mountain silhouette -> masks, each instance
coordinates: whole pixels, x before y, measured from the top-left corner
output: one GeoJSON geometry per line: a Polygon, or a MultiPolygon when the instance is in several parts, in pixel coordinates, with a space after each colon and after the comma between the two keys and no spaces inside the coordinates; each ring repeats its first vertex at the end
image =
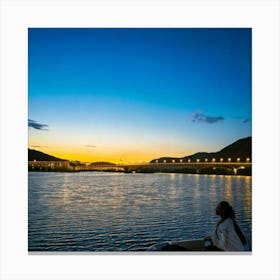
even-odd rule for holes
{"type": "Polygon", "coordinates": [[[61,159],[44,153],[36,150],[30,149],[28,149],[28,161],[60,161],[65,161],[65,159],[61,159]]]}
{"type": "Polygon", "coordinates": [[[181,160],[186,163],[189,160],[193,161],[199,159],[205,161],[206,158],[208,161],[212,161],[214,157],[218,162],[222,157],[226,162],[229,158],[233,161],[236,161],[238,157],[242,163],[243,162],[244,162],[249,158],[251,162],[252,154],[252,137],[248,137],[246,138],[240,139],[217,152],[210,153],[204,152],[199,152],[192,155],[186,156],[181,158],[167,157],[163,157],[158,159],[154,159],[150,162],[153,163],[164,163],[162,162],[170,163],[174,160],[177,162],[181,160]]]}

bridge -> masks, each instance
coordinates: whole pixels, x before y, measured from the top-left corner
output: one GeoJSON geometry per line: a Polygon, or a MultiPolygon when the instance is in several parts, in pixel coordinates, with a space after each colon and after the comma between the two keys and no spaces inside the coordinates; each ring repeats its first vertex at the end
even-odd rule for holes
{"type": "Polygon", "coordinates": [[[204,174],[219,173],[219,172],[228,174],[237,175],[240,171],[251,170],[252,164],[251,162],[176,162],[178,163],[173,162],[169,163],[139,163],[127,164],[105,165],[107,164],[100,165],[90,166],[92,165],[78,167],[78,170],[82,171],[83,170],[107,171],[109,170],[113,171],[134,172],[142,172],[146,173],[153,172],[174,172],[187,173],[204,174]]]}
{"type": "Polygon", "coordinates": [[[102,163],[104,164],[86,165],[74,165],[67,161],[32,161],[28,162],[29,171],[117,171],[130,173],[133,172],[152,173],[159,172],[180,173],[203,174],[221,174],[236,175],[245,173],[247,174],[251,174],[252,163],[248,161],[244,162],[203,162],[198,160],[194,162],[166,162],[144,163],[132,163],[110,164],[102,163]]]}

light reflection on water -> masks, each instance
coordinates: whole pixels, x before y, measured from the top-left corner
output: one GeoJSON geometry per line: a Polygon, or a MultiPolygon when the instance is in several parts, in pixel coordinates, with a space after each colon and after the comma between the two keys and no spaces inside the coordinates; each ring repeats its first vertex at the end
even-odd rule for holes
{"type": "Polygon", "coordinates": [[[218,218],[215,214],[215,207],[220,200],[227,200],[232,204],[236,212],[238,221],[246,235],[251,235],[252,206],[251,177],[233,176],[170,174],[133,174],[93,172],[67,173],[37,173],[29,173],[29,207],[28,211],[29,247],[29,251],[122,251],[143,250],[154,243],[169,240],[179,240],[204,237],[211,231],[218,218]]]}

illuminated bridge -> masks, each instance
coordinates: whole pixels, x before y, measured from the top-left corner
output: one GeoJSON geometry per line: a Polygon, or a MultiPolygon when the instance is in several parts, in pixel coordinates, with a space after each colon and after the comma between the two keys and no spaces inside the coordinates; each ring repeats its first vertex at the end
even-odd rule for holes
{"type": "Polygon", "coordinates": [[[99,170],[101,171],[112,170],[128,172],[176,172],[185,173],[206,174],[221,173],[232,174],[236,175],[243,172],[239,171],[251,170],[252,164],[251,162],[176,162],[172,162],[170,163],[145,163],[123,164],[109,165],[87,166],[78,168],[81,170],[99,170]]]}
{"type": "Polygon", "coordinates": [[[210,162],[197,160],[193,162],[175,162],[135,163],[106,164],[106,163],[101,164],[89,165],[74,165],[67,161],[32,161],[28,162],[29,171],[99,171],[117,171],[130,173],[131,172],[139,172],[148,173],[161,172],[180,173],[203,174],[223,174],[234,175],[243,174],[250,175],[251,173],[252,163],[248,161],[244,162],[236,161],[238,162],[225,162],[221,161],[217,162],[209,161],[210,162]]]}

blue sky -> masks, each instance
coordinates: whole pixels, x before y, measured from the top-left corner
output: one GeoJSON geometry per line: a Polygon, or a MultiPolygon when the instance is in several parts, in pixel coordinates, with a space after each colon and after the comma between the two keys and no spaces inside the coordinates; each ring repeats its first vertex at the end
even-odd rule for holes
{"type": "Polygon", "coordinates": [[[175,29],[157,28],[138,29],[132,28],[89,28],[85,29],[57,28],[30,28],[28,34],[28,79],[29,113],[29,147],[68,159],[86,161],[146,161],[162,156],[184,156],[199,151],[214,152],[243,137],[251,136],[252,93],[251,80],[251,28],[208,28],[204,29],[186,28],[175,29]]]}

